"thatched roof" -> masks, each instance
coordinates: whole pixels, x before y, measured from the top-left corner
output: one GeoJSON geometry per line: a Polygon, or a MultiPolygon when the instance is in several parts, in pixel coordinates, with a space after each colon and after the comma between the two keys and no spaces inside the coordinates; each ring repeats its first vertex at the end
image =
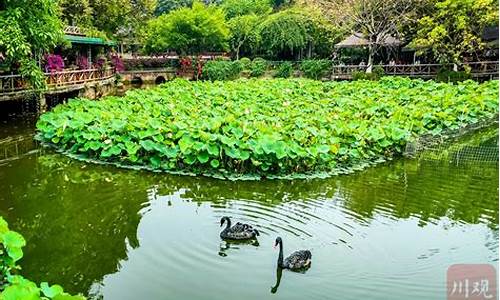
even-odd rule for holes
{"type": "MultiPolygon", "coordinates": [[[[352,34],[342,41],[335,45],[336,48],[350,48],[367,46],[371,43],[360,33],[354,33],[352,34]]],[[[398,39],[392,36],[387,36],[380,44],[384,46],[396,46],[401,45],[401,41],[398,39]]]]}

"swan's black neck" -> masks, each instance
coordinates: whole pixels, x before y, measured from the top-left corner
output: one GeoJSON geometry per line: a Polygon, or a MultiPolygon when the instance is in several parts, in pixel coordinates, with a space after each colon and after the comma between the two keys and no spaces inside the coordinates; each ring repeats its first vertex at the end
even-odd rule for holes
{"type": "Polygon", "coordinates": [[[279,267],[283,267],[283,247],[281,239],[279,242],[279,248],[278,265],[279,267]]]}
{"type": "Polygon", "coordinates": [[[226,217],[224,217],[225,223],[226,221],[226,226],[224,230],[228,230],[231,226],[231,222],[230,218],[226,217]]]}

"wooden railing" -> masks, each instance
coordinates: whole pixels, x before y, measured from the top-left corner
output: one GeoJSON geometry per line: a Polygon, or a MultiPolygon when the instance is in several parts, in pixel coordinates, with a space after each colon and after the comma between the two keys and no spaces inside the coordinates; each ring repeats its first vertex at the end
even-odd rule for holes
{"type": "Polygon", "coordinates": [[[5,76],[0,76],[0,93],[14,92],[26,89],[27,84],[25,80],[23,79],[21,75],[7,75],[5,76]]]}
{"type": "MultiPolygon", "coordinates": [[[[436,64],[413,64],[411,65],[383,65],[379,66],[384,69],[384,73],[387,75],[400,75],[424,77],[428,77],[435,76],[438,72],[440,68],[446,67],[450,67],[450,66],[446,65],[436,64]]],[[[452,70],[453,66],[451,66],[451,67],[452,70]]]]}
{"type": "Polygon", "coordinates": [[[113,68],[108,68],[106,69],[90,69],[86,70],[66,71],[49,73],[45,73],[47,85],[50,87],[73,85],[93,81],[107,79],[112,77],[116,74],[113,68]]]}
{"type": "Polygon", "coordinates": [[[167,73],[171,73],[175,74],[177,70],[174,68],[150,68],[152,69],[147,69],[129,70],[120,72],[120,74],[126,75],[127,74],[146,74],[167,73]]]}
{"type": "MultiPolygon", "coordinates": [[[[84,83],[112,78],[115,74],[114,68],[109,68],[105,69],[96,69],[78,70],[64,71],[45,73],[46,82],[49,89],[53,89],[61,87],[65,87],[84,83]]],[[[11,93],[30,89],[30,87],[26,80],[20,75],[8,75],[4,76],[0,76],[0,93],[11,93]]]]}
{"type": "MultiPolygon", "coordinates": [[[[45,73],[47,85],[49,89],[54,89],[100,80],[112,78],[115,74],[114,68],[101,69],[76,70],[45,73]]],[[[445,67],[453,70],[453,65],[431,64],[414,64],[410,65],[377,65],[383,68],[385,75],[398,75],[423,78],[429,78],[433,77],[438,73],[439,69],[445,67]]],[[[486,61],[484,62],[475,62],[465,63],[459,66],[459,70],[469,69],[473,77],[498,77],[499,69],[499,65],[498,61],[486,61]]],[[[0,77],[0,93],[12,93],[30,89],[30,87],[25,79],[20,75],[6,75],[0,77]]],[[[362,72],[366,71],[367,66],[353,65],[334,65],[332,68],[331,79],[351,79],[353,72],[362,72]]]]}
{"type": "MultiPolygon", "coordinates": [[[[412,64],[410,65],[376,65],[372,68],[381,67],[386,75],[394,75],[415,77],[424,78],[430,78],[436,76],[438,72],[441,68],[446,68],[453,71],[453,64],[412,64]]],[[[457,67],[459,71],[469,69],[472,76],[475,77],[490,77],[488,76],[498,77],[499,67],[499,61],[485,61],[483,62],[471,62],[463,64],[457,67]]],[[[367,66],[365,65],[334,65],[332,68],[332,78],[347,79],[351,78],[354,72],[366,72],[367,66]]]]}
{"type": "Polygon", "coordinates": [[[0,164],[4,163],[7,161],[13,160],[22,156],[28,154],[37,149],[37,141],[34,139],[32,133],[27,135],[22,135],[14,137],[9,137],[4,139],[0,139],[0,164]]]}
{"type": "Polygon", "coordinates": [[[499,62],[497,61],[489,61],[485,62],[476,62],[466,63],[465,65],[471,68],[471,73],[474,74],[496,75],[498,76],[499,70],[499,62]]]}
{"type": "Polygon", "coordinates": [[[64,29],[64,33],[67,34],[72,35],[85,36],[85,34],[81,29],[80,27],[76,26],[66,26],[64,29]]]}

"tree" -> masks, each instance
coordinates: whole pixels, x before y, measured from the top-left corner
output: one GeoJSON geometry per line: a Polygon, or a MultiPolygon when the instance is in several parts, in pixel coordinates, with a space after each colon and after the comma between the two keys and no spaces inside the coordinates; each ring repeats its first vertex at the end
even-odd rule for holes
{"type": "Polygon", "coordinates": [[[421,6],[419,3],[426,0],[340,0],[331,3],[336,10],[340,12],[343,19],[343,23],[350,29],[355,32],[361,32],[368,41],[368,65],[367,72],[371,72],[373,64],[373,59],[375,55],[389,37],[399,38],[401,35],[401,28],[410,20],[410,16],[413,16],[412,11],[416,8],[421,6]]]}
{"type": "Polygon", "coordinates": [[[296,54],[307,45],[307,31],[304,19],[302,16],[288,9],[271,15],[261,24],[262,48],[270,55],[277,56],[281,54],[296,54]]]}
{"type": "Polygon", "coordinates": [[[60,0],[59,5],[61,9],[63,21],[67,24],[79,26],[87,35],[96,37],[109,38],[116,38],[120,40],[126,39],[133,42],[137,39],[137,33],[139,28],[146,22],[152,18],[157,4],[157,0],[64,0],[60,0]]]}
{"type": "MultiPolygon", "coordinates": [[[[155,14],[158,16],[183,7],[191,7],[193,3],[193,0],[159,0],[155,10],[155,14]]],[[[206,5],[213,4],[220,4],[222,0],[203,0],[203,1],[206,5]]]]}
{"type": "Polygon", "coordinates": [[[295,12],[303,16],[308,34],[306,52],[306,56],[309,58],[315,56],[323,58],[331,56],[335,45],[343,35],[343,29],[339,26],[334,25],[325,15],[323,11],[314,5],[301,6],[297,5],[295,7],[295,12]]]}
{"type": "Polygon", "coordinates": [[[486,26],[496,24],[498,27],[498,1],[492,0],[445,0],[435,3],[435,9],[432,13],[420,19],[418,23],[418,29],[416,35],[411,44],[422,52],[428,49],[431,51],[436,60],[442,63],[451,62],[456,64],[462,61],[464,56],[477,56],[477,53],[485,47],[481,37],[486,26]]]}
{"type": "Polygon", "coordinates": [[[154,17],[155,9],[157,5],[157,0],[130,0],[131,6],[132,11],[127,15],[127,19],[126,23],[119,26],[114,33],[114,35],[118,40],[122,41],[126,41],[129,43],[135,44],[139,43],[140,33],[144,25],[145,24],[154,17]]]}
{"type": "Polygon", "coordinates": [[[269,55],[276,57],[291,56],[301,56],[305,52],[307,57],[311,57],[317,54],[324,56],[330,55],[334,40],[339,36],[334,28],[327,20],[322,17],[320,12],[300,6],[295,7],[283,10],[277,13],[269,15],[267,19],[260,25],[261,44],[261,48],[269,55]]]}
{"type": "Polygon", "coordinates": [[[253,14],[258,15],[262,15],[269,14],[272,10],[271,4],[269,0],[224,0],[221,5],[225,12],[227,18],[233,18],[239,16],[253,14]]]}
{"type": "Polygon", "coordinates": [[[160,53],[170,50],[174,50],[183,54],[195,54],[207,51],[225,51],[228,47],[227,41],[229,34],[223,10],[213,5],[205,5],[200,2],[194,2],[191,8],[181,8],[160,16],[152,20],[148,23],[144,37],[144,43],[146,52],[153,53],[160,53]]]}
{"type": "Polygon", "coordinates": [[[240,55],[240,51],[243,47],[248,51],[252,51],[257,49],[260,38],[260,35],[258,29],[258,25],[260,21],[260,17],[254,14],[235,17],[228,22],[230,30],[230,37],[229,39],[231,48],[236,56],[236,59],[239,59],[240,55]]]}
{"type": "Polygon", "coordinates": [[[58,3],[61,9],[61,17],[63,21],[68,25],[84,27],[92,27],[92,8],[90,5],[89,0],[62,0],[58,3]]]}
{"type": "Polygon", "coordinates": [[[90,0],[90,4],[92,8],[92,15],[93,23],[94,27],[110,35],[116,34],[117,29],[128,24],[129,18],[133,11],[133,7],[130,0],[90,0]]]}
{"type": "Polygon", "coordinates": [[[41,69],[37,64],[37,60],[40,59],[42,54],[54,47],[57,43],[62,41],[62,24],[59,18],[59,11],[56,2],[49,0],[5,0],[3,4],[5,9],[0,12],[0,53],[3,53],[4,59],[11,68],[17,69],[31,84],[36,89],[41,89],[45,87],[45,83],[44,76],[41,69]]]}
{"type": "Polygon", "coordinates": [[[291,5],[295,2],[292,0],[271,0],[271,4],[274,9],[278,9],[288,5],[291,5]]]}
{"type": "Polygon", "coordinates": [[[155,10],[155,14],[158,16],[162,14],[169,13],[169,12],[179,8],[185,7],[189,7],[191,6],[193,1],[191,0],[159,0],[157,6],[155,10]]]}

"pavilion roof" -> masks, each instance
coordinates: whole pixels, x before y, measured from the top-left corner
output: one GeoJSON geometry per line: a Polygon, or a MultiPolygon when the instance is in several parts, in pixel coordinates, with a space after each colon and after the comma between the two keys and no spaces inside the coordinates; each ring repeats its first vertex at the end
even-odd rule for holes
{"type": "Polygon", "coordinates": [[[112,41],[107,41],[101,38],[91,37],[72,35],[68,35],[67,33],[64,37],[73,44],[83,44],[100,45],[111,46],[116,45],[116,43],[112,41]]]}
{"type": "MultiPolygon", "coordinates": [[[[365,38],[363,34],[358,32],[355,32],[342,41],[335,45],[336,48],[351,48],[367,46],[371,43],[369,40],[365,38]]],[[[392,36],[386,36],[384,40],[381,43],[381,45],[386,46],[398,46],[402,44],[402,42],[398,39],[392,36]]]]}
{"type": "Polygon", "coordinates": [[[112,41],[108,41],[101,38],[93,37],[88,37],[85,33],[80,27],[76,26],[66,26],[64,29],[64,37],[73,44],[83,44],[100,45],[111,46],[116,45],[116,43],[112,41]]]}

